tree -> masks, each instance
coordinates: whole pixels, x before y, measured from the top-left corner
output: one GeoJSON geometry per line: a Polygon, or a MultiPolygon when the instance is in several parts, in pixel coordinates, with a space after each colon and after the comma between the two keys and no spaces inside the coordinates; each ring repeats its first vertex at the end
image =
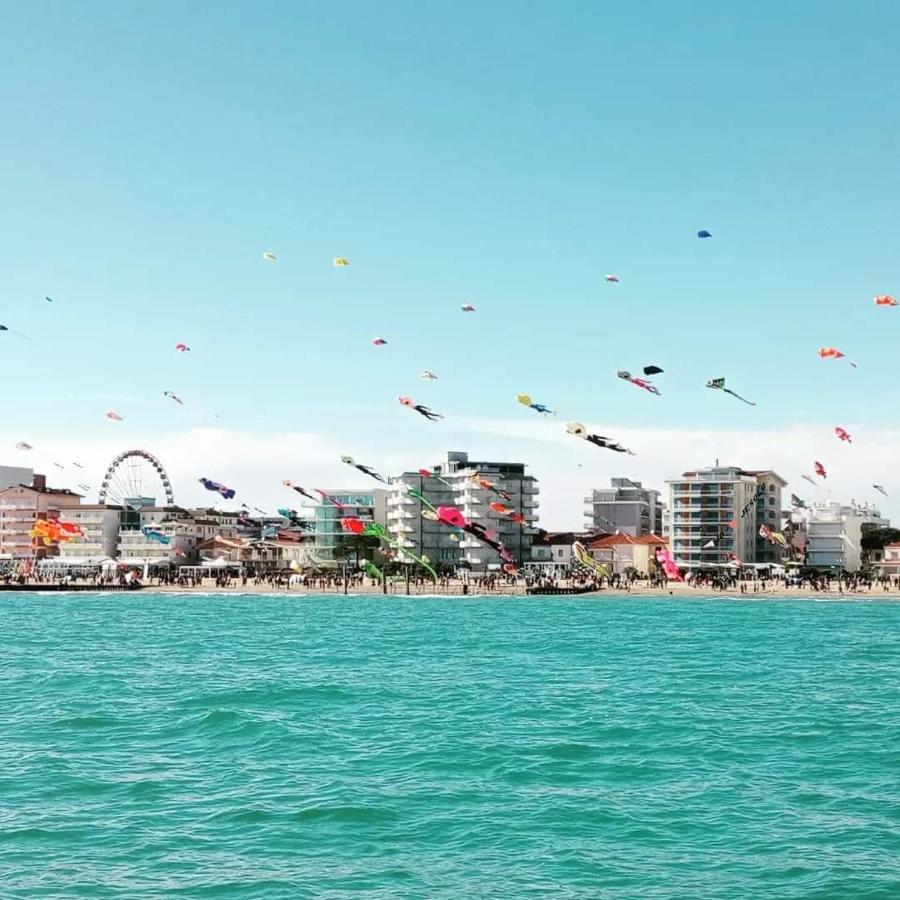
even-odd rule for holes
{"type": "Polygon", "coordinates": [[[371,535],[348,534],[340,537],[333,550],[333,559],[340,561],[354,561],[357,568],[362,559],[372,559],[375,551],[380,545],[379,539],[371,535]]]}
{"type": "Polygon", "coordinates": [[[861,541],[862,549],[869,551],[874,550],[881,549],[888,544],[896,542],[900,542],[900,530],[892,528],[872,528],[864,532],[861,541]]]}

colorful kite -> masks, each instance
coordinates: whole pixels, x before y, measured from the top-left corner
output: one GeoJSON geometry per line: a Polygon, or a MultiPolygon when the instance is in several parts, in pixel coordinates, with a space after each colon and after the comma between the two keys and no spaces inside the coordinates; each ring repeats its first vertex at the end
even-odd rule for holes
{"type": "Polygon", "coordinates": [[[531,397],[526,394],[517,394],[516,398],[519,403],[528,407],[542,414],[555,416],[557,413],[553,410],[542,404],[533,402],[531,397]]]}
{"type": "Polygon", "coordinates": [[[317,498],[303,488],[293,484],[290,480],[285,480],[281,483],[286,487],[290,488],[299,494],[317,503],[317,498]]]}
{"type": "Polygon", "coordinates": [[[165,391],[164,396],[169,398],[176,402],[180,405],[183,405],[183,401],[176,395],[170,391],[165,391]]]}
{"type": "Polygon", "coordinates": [[[145,526],[141,528],[141,533],[150,540],[165,545],[171,544],[171,538],[160,531],[149,526],[145,526]]]}
{"type": "Polygon", "coordinates": [[[389,482],[384,477],[367,466],[356,463],[352,457],[346,455],[342,455],[340,460],[344,463],[352,466],[364,474],[369,476],[382,483],[386,484],[389,482]]]}
{"type": "Polygon", "coordinates": [[[470,476],[470,481],[478,487],[485,490],[489,490],[507,501],[511,501],[511,494],[508,492],[499,488],[491,481],[475,473],[470,476]]]}
{"type": "Polygon", "coordinates": [[[816,475],[824,479],[827,479],[827,474],[825,468],[820,462],[816,461],[814,463],[814,470],[816,475]]]}
{"type": "Polygon", "coordinates": [[[874,302],[876,306],[893,307],[898,305],[898,302],[890,295],[879,295],[874,298],[874,302]]]}
{"type": "Polygon", "coordinates": [[[420,468],[417,473],[425,479],[434,479],[447,487],[452,489],[454,485],[439,475],[436,474],[430,470],[425,468],[420,468]]]}
{"type": "Polygon", "coordinates": [[[707,382],[706,387],[711,389],[722,390],[723,392],[731,395],[748,405],[756,406],[756,403],[748,400],[725,386],[725,378],[714,378],[707,382]]]}
{"type": "Polygon", "coordinates": [[[632,375],[626,370],[619,370],[617,373],[618,377],[631,383],[636,386],[656,395],[660,395],[660,391],[650,382],[644,379],[632,375]]]}
{"type": "Polygon", "coordinates": [[[389,537],[384,526],[377,523],[365,523],[360,519],[352,517],[340,518],[340,523],[343,530],[355,534],[376,537],[383,542],[393,548],[397,553],[401,554],[419,564],[429,572],[434,580],[437,581],[437,574],[431,565],[427,556],[417,556],[401,545],[398,540],[389,537]]]}
{"type": "Polygon", "coordinates": [[[218,493],[225,499],[230,499],[234,497],[236,493],[235,491],[219,483],[204,477],[200,477],[198,480],[207,490],[218,493]]]}
{"type": "Polygon", "coordinates": [[[378,346],[382,346],[387,345],[388,341],[380,337],[375,337],[372,341],[373,345],[378,346]]]}
{"type": "Polygon", "coordinates": [[[180,352],[185,352],[190,351],[191,348],[187,345],[183,343],[177,343],[176,346],[176,350],[180,352]]]}
{"type": "Polygon", "coordinates": [[[106,414],[106,418],[113,421],[123,421],[123,417],[112,411],[108,411],[106,414]]]}
{"type": "Polygon", "coordinates": [[[655,557],[657,564],[661,566],[667,578],[677,581],[683,582],[684,579],[669,552],[667,548],[661,547],[657,547],[655,551],[655,557]]]}
{"type": "Polygon", "coordinates": [[[850,434],[844,429],[840,427],[835,427],[834,431],[837,437],[843,442],[852,443],[852,439],[850,434]]]}
{"type": "Polygon", "coordinates": [[[345,504],[342,503],[333,496],[319,489],[314,488],[315,493],[319,494],[323,501],[332,505],[339,510],[343,512],[346,508],[345,504]]]}
{"type": "Polygon", "coordinates": [[[636,455],[633,451],[627,448],[610,438],[598,435],[588,434],[584,425],[579,422],[571,422],[566,425],[567,433],[573,436],[581,438],[599,447],[630,455],[636,455]]]}
{"type": "Polygon", "coordinates": [[[347,267],[351,265],[348,259],[341,257],[337,257],[333,259],[333,267],[347,267]]]}
{"type": "Polygon", "coordinates": [[[375,580],[382,581],[384,580],[384,575],[382,571],[369,560],[364,560],[360,562],[360,568],[368,575],[375,580]]]}
{"type": "Polygon", "coordinates": [[[787,542],[782,533],[773,531],[770,527],[762,523],[759,527],[758,532],[759,536],[772,543],[785,547],[787,546],[787,542]]]}
{"type": "Polygon", "coordinates": [[[426,405],[416,404],[411,397],[402,396],[398,398],[400,404],[417,412],[426,418],[430,421],[434,421],[445,418],[442,415],[430,410],[426,405]]]}
{"type": "MultiPolygon", "coordinates": [[[[845,357],[844,353],[836,348],[832,347],[823,347],[819,349],[818,354],[822,359],[840,359],[845,357]]],[[[854,368],[858,368],[857,364],[848,360],[849,364],[854,368]]]]}
{"type": "Polygon", "coordinates": [[[587,570],[592,575],[599,578],[604,578],[608,577],[608,568],[593,558],[589,552],[581,542],[575,541],[572,545],[572,556],[577,564],[587,570]]]}

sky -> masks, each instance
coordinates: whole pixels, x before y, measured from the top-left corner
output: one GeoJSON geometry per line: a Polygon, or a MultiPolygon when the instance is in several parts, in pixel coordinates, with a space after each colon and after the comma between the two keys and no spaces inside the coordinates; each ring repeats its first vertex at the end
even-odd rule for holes
{"type": "Polygon", "coordinates": [[[891,39],[900,24],[900,10],[888,3],[723,5],[711,2],[397,3],[1,3],[4,77],[0,82],[0,297],[6,412],[0,427],[0,463],[48,467],[80,458],[87,472],[53,469],[54,482],[98,484],[104,466],[121,450],[139,446],[159,455],[185,505],[212,499],[195,480],[201,475],[231,484],[250,505],[284,506],[282,478],[317,486],[365,486],[337,457],[344,452],[389,473],[436,463],[447,449],[468,449],[474,458],[525,461],[542,484],[541,525],[561,529],[581,526],[583,495],[621,474],[662,489],[664,479],[713,462],[777,469],[805,499],[880,500],[885,511],[900,516],[870,485],[891,485],[900,436],[892,399],[900,309],[875,309],[873,295],[900,292],[896,249],[900,92],[891,39]],[[567,437],[563,424],[573,419],[635,448],[627,459],[567,437]],[[651,363],[664,367],[656,398],[615,377],[651,363]],[[434,425],[396,403],[405,394],[446,415],[434,425]],[[703,385],[717,376],[758,404],[754,409],[703,385]],[[522,391],[560,412],[547,421],[514,401],[522,391]],[[828,483],[815,490],[800,479],[818,459],[829,469],[828,483]],[[820,346],[839,346],[859,367],[817,358],[820,346]],[[838,424],[853,434],[852,447],[836,441],[838,424]]]}

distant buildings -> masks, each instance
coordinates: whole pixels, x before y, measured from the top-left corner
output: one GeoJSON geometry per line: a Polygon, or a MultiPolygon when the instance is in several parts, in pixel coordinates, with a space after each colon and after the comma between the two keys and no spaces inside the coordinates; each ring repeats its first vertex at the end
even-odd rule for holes
{"type": "Polygon", "coordinates": [[[806,565],[813,568],[843,570],[852,573],[859,571],[862,561],[862,536],[867,529],[889,527],[890,521],[883,518],[874,506],[852,504],[847,505],[833,502],[814,505],[805,510],[806,536],[806,565]]]}
{"type": "Polygon", "coordinates": [[[55,555],[57,551],[56,546],[35,545],[29,533],[37,520],[58,517],[64,512],[80,504],[81,496],[67,489],[47,488],[44,475],[34,475],[30,485],[19,484],[0,489],[0,558],[40,558],[55,555]]]}
{"type": "Polygon", "coordinates": [[[534,537],[531,549],[531,561],[529,568],[538,570],[545,574],[560,574],[569,569],[572,563],[572,545],[577,541],[581,543],[587,548],[599,535],[595,532],[551,532],[539,531],[534,537]]]}
{"type": "Polygon", "coordinates": [[[684,473],[680,478],[666,480],[669,487],[670,532],[669,537],[672,555],[678,565],[689,569],[725,565],[736,560],[742,563],[778,563],[781,558],[780,549],[759,535],[760,526],[765,524],[774,532],[779,531],[781,516],[781,491],[788,483],[772,470],[747,470],[732,466],[717,466],[684,473]]]}
{"type": "Polygon", "coordinates": [[[651,534],[660,535],[664,534],[663,521],[664,506],[660,500],[660,491],[644,488],[640,482],[625,478],[612,478],[610,488],[593,489],[585,499],[585,530],[610,533],[616,532],[633,536],[651,534]]]}
{"type": "Polygon", "coordinates": [[[328,567],[338,566],[343,560],[355,560],[356,552],[352,545],[359,545],[358,536],[345,532],[340,523],[340,518],[356,518],[366,523],[376,523],[384,525],[386,520],[386,503],[389,493],[387,489],[362,490],[328,489],[325,493],[340,505],[324,499],[313,506],[313,527],[315,559],[318,564],[328,567]]]}
{"type": "Polygon", "coordinates": [[[425,554],[434,563],[455,567],[459,565],[480,572],[499,569],[502,564],[497,552],[465,532],[456,533],[447,526],[422,518],[422,503],[408,494],[409,487],[420,493],[433,506],[455,506],[465,518],[495,532],[520,565],[531,560],[537,514],[539,489],[536,478],[525,473],[525,463],[470,460],[466,452],[448,451],[444,461],[424,476],[419,472],[406,472],[392,480],[392,488],[387,505],[387,527],[390,534],[417,555],[425,554]],[[511,510],[522,514],[526,521],[523,526],[514,522],[508,517],[489,508],[492,502],[501,502],[511,510]],[[509,494],[509,500],[476,483],[475,478],[490,481],[499,490],[509,494]]]}
{"type": "Polygon", "coordinates": [[[666,539],[658,535],[649,534],[635,537],[629,534],[613,534],[597,538],[588,545],[593,558],[606,566],[610,574],[623,574],[630,569],[642,575],[649,575],[655,567],[655,550],[659,547],[666,547],[668,543],[666,539]]]}

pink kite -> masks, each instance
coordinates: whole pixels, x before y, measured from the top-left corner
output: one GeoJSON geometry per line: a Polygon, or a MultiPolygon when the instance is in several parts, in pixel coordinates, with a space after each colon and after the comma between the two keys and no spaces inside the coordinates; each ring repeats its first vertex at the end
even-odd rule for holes
{"type": "Polygon", "coordinates": [[[890,307],[897,306],[898,302],[890,295],[879,295],[874,298],[874,302],[876,306],[881,306],[890,307]]]}
{"type": "MultiPolygon", "coordinates": [[[[824,347],[819,349],[818,354],[822,359],[837,359],[844,358],[845,354],[836,348],[832,347],[824,347]]],[[[855,368],[858,368],[857,364],[848,360],[851,366],[855,368]]]]}
{"type": "Polygon", "coordinates": [[[340,518],[341,527],[344,531],[356,534],[363,534],[365,530],[365,525],[360,519],[352,517],[340,518]]]}
{"type": "Polygon", "coordinates": [[[475,312],[476,310],[475,306],[471,304],[465,304],[460,307],[463,312],[475,312]]]}
{"type": "Polygon", "coordinates": [[[388,342],[384,339],[380,337],[375,337],[372,342],[376,346],[382,346],[387,344],[388,342]]]}
{"type": "Polygon", "coordinates": [[[111,420],[116,421],[123,421],[123,417],[112,411],[106,412],[106,417],[111,420]]]}
{"type": "Polygon", "coordinates": [[[336,498],[319,489],[314,488],[315,493],[319,494],[325,502],[329,503],[341,511],[344,511],[345,505],[339,502],[336,498]]]}
{"type": "Polygon", "coordinates": [[[835,427],[835,433],[838,438],[844,442],[852,443],[851,435],[844,429],[840,427],[835,427]]]}
{"type": "Polygon", "coordinates": [[[685,581],[667,548],[661,547],[657,547],[655,552],[656,562],[661,565],[667,577],[676,581],[685,581]]]}
{"type": "Polygon", "coordinates": [[[467,521],[461,512],[455,507],[441,506],[436,509],[436,513],[439,521],[452,527],[463,528],[467,525],[467,521]]]}
{"type": "Polygon", "coordinates": [[[619,370],[617,373],[618,377],[631,383],[655,395],[660,395],[660,391],[651,382],[639,377],[633,376],[626,370],[619,370]]]}
{"type": "Polygon", "coordinates": [[[827,473],[824,467],[820,462],[816,461],[814,464],[814,468],[815,474],[824,479],[827,479],[827,473]]]}
{"type": "Polygon", "coordinates": [[[811,484],[818,487],[817,483],[813,478],[808,475],[804,474],[802,478],[807,481],[811,484]]]}
{"type": "Polygon", "coordinates": [[[180,352],[190,351],[191,348],[187,345],[183,343],[177,343],[176,346],[176,350],[180,352]]]}

